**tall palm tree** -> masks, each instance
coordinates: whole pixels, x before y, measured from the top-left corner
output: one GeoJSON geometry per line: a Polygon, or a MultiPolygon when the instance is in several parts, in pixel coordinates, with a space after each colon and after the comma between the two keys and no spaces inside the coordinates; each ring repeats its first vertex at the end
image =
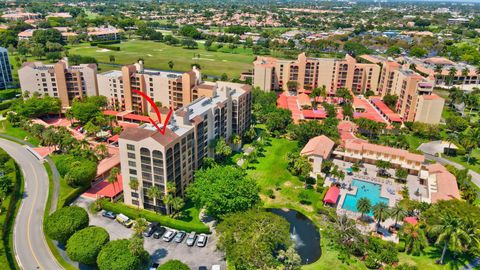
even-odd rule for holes
{"type": "MultiPolygon", "coordinates": [[[[117,167],[115,167],[110,170],[110,173],[107,179],[107,182],[113,185],[114,190],[114,194],[116,194],[116,184],[118,181],[118,175],[120,172],[119,168],[117,167]]],[[[110,199],[113,201],[115,195],[110,199]]]]}
{"type": "Polygon", "coordinates": [[[134,223],[133,228],[134,232],[134,236],[141,237],[143,233],[148,227],[148,223],[146,219],[144,218],[137,218],[134,223]]]}
{"type": "Polygon", "coordinates": [[[456,251],[461,250],[466,244],[470,242],[470,237],[464,229],[462,222],[459,218],[451,216],[450,214],[444,214],[439,220],[437,224],[434,225],[429,229],[432,234],[437,236],[436,244],[439,245],[443,244],[442,255],[441,253],[440,264],[443,264],[445,255],[447,250],[456,251]]]}
{"type": "Polygon", "coordinates": [[[171,211],[172,212],[170,208],[171,206],[171,204],[174,199],[175,198],[171,195],[173,194],[168,194],[162,198],[162,202],[163,202],[165,206],[167,211],[167,215],[170,215],[171,211]]]}
{"type": "Polygon", "coordinates": [[[464,67],[461,72],[462,76],[464,77],[462,83],[463,87],[464,86],[468,75],[469,75],[470,70],[466,67],[464,67]]]}
{"type": "Polygon", "coordinates": [[[95,151],[100,160],[108,156],[109,154],[108,148],[105,144],[101,143],[95,147],[95,151]]]}
{"type": "MultiPolygon", "coordinates": [[[[157,206],[157,200],[162,198],[163,194],[162,190],[161,190],[156,186],[151,186],[147,191],[147,197],[152,200],[154,201],[154,205],[157,206]]],[[[157,209],[156,207],[153,209],[157,209]]]]}
{"type": "Polygon", "coordinates": [[[180,197],[176,197],[172,199],[170,203],[172,207],[173,210],[172,217],[176,215],[184,206],[185,204],[184,200],[180,197]]]}
{"type": "Polygon", "coordinates": [[[465,132],[461,134],[460,138],[460,142],[465,149],[468,149],[469,153],[467,157],[467,163],[469,163],[473,149],[477,148],[479,146],[480,142],[480,128],[473,128],[469,127],[465,132]]]}
{"type": "Polygon", "coordinates": [[[443,69],[441,65],[435,65],[434,72],[437,76],[437,79],[440,79],[441,77],[442,71],[443,69]]]}
{"type": "MultiPolygon", "coordinates": [[[[135,190],[133,191],[138,192],[139,184],[139,183],[138,179],[134,178],[132,178],[129,183],[129,185],[130,189],[135,190]]],[[[137,209],[139,209],[139,205],[137,205],[137,209]]]]}
{"type": "Polygon", "coordinates": [[[449,70],[449,79],[451,86],[454,82],[454,78],[457,73],[457,69],[455,67],[451,67],[449,70]]]}
{"type": "Polygon", "coordinates": [[[372,208],[374,216],[377,221],[377,228],[381,226],[381,222],[385,220],[388,216],[389,212],[389,208],[387,204],[384,202],[380,202],[375,205],[372,208]]]}
{"type": "Polygon", "coordinates": [[[454,132],[448,132],[447,135],[447,141],[449,142],[448,151],[450,153],[452,143],[455,143],[458,139],[458,134],[454,132]]]}
{"type": "Polygon", "coordinates": [[[399,219],[403,219],[407,214],[407,211],[398,203],[396,203],[394,207],[390,209],[390,216],[394,218],[395,219],[395,223],[394,226],[397,227],[398,221],[399,219]]]}
{"type": "Polygon", "coordinates": [[[372,208],[371,200],[365,197],[362,197],[357,201],[356,206],[357,210],[361,213],[361,219],[363,219],[365,214],[370,212],[372,208]]]}
{"type": "Polygon", "coordinates": [[[85,150],[90,148],[90,144],[88,140],[84,139],[80,140],[79,143],[80,149],[81,149],[85,150]]]}
{"type": "Polygon", "coordinates": [[[336,239],[339,243],[340,244],[344,246],[350,246],[354,243],[360,238],[361,238],[361,234],[357,227],[356,226],[355,221],[354,221],[350,219],[345,215],[340,215],[342,216],[337,216],[337,217],[334,224],[333,224],[336,234],[336,239]]]}
{"type": "Polygon", "coordinates": [[[402,228],[400,232],[400,236],[405,242],[405,251],[408,253],[413,253],[413,255],[419,255],[424,248],[428,246],[428,241],[424,231],[418,224],[414,225],[410,224],[405,224],[402,228]]]}

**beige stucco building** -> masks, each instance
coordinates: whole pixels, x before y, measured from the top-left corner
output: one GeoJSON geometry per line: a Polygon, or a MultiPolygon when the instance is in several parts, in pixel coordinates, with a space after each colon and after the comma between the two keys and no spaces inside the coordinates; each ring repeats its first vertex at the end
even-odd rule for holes
{"type": "Polygon", "coordinates": [[[334,58],[310,58],[303,53],[298,55],[297,60],[282,60],[270,57],[258,57],[254,64],[254,86],[266,91],[270,91],[279,89],[301,93],[308,91],[314,88],[325,86],[328,93],[333,94],[340,88],[347,88],[357,94],[361,94],[369,90],[374,91],[377,89],[378,80],[380,75],[380,66],[372,63],[360,63],[354,58],[348,55],[344,59],[334,58]]]}
{"type": "Polygon", "coordinates": [[[52,65],[46,65],[40,62],[26,62],[18,72],[22,93],[28,93],[32,94],[36,92],[42,95],[48,95],[52,97],[58,97],[61,101],[62,107],[69,107],[73,99],[77,97],[80,98],[86,96],[94,96],[98,95],[97,88],[97,66],[94,64],[83,64],[76,66],[69,66],[68,61],[64,59],[52,65]]]}
{"type": "Polygon", "coordinates": [[[183,194],[188,183],[192,181],[195,170],[201,166],[204,158],[213,154],[209,144],[219,138],[229,139],[234,134],[242,135],[250,125],[251,113],[251,87],[240,84],[213,84],[212,97],[201,97],[176,111],[170,120],[164,136],[150,124],[146,124],[138,128],[127,128],[120,136],[119,142],[125,203],[148,209],[165,210],[161,200],[153,200],[147,196],[148,189],[154,185],[166,194],[167,182],[175,183],[179,196],[183,194]],[[128,183],[133,179],[137,179],[140,184],[138,190],[132,190],[128,183]]]}

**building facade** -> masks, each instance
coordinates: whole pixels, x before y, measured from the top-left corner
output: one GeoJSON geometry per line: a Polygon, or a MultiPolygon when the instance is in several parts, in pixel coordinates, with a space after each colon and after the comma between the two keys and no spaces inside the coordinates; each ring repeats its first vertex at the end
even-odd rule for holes
{"type": "Polygon", "coordinates": [[[360,63],[354,58],[348,55],[344,59],[332,58],[310,58],[303,53],[298,55],[297,60],[284,60],[268,57],[258,57],[254,64],[254,86],[266,91],[279,90],[296,92],[301,93],[311,90],[315,88],[325,86],[328,93],[333,94],[340,88],[346,88],[357,94],[361,94],[367,91],[376,91],[381,69],[378,65],[370,63],[360,63]]]}
{"type": "Polygon", "coordinates": [[[47,95],[59,98],[63,108],[71,106],[73,98],[80,98],[86,96],[94,96],[98,95],[97,88],[97,66],[94,64],[83,64],[76,66],[69,66],[68,61],[64,59],[52,65],[46,65],[40,62],[26,62],[18,71],[21,88],[23,95],[27,93],[32,94],[36,92],[42,95],[47,95]]]}
{"type": "Polygon", "coordinates": [[[165,195],[167,192],[167,182],[175,184],[178,195],[183,195],[187,186],[193,179],[194,172],[203,164],[204,158],[213,154],[209,144],[220,138],[230,139],[233,134],[241,135],[250,125],[252,95],[250,89],[238,85],[234,88],[229,85],[215,85],[212,97],[202,97],[187,105],[175,111],[167,126],[166,133],[163,135],[150,124],[146,124],[138,128],[127,128],[120,136],[119,143],[125,203],[138,206],[142,208],[165,211],[163,203],[147,196],[149,188],[156,185],[165,195]],[[130,189],[129,182],[134,179],[138,180],[139,188],[135,190],[130,189]]]}
{"type": "Polygon", "coordinates": [[[5,89],[13,82],[13,78],[12,74],[11,65],[9,60],[8,53],[7,49],[0,47],[0,90],[5,89]]]}

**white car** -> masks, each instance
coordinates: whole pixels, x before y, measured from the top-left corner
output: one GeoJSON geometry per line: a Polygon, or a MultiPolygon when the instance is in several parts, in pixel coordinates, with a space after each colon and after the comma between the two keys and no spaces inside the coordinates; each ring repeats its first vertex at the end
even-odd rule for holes
{"type": "Polygon", "coordinates": [[[199,235],[197,239],[197,246],[200,247],[205,247],[208,238],[207,235],[202,233],[202,234],[199,235]]]}
{"type": "Polygon", "coordinates": [[[211,270],[221,270],[221,269],[220,265],[212,265],[211,270]]]}
{"type": "Polygon", "coordinates": [[[165,242],[169,242],[175,237],[176,233],[175,231],[169,230],[163,235],[163,239],[165,242]]]}

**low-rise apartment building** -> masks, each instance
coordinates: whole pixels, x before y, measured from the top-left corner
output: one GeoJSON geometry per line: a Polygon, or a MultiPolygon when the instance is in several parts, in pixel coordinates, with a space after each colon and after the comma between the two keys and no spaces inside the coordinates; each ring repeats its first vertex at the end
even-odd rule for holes
{"type": "Polygon", "coordinates": [[[122,31],[114,27],[95,27],[91,28],[88,28],[88,30],[87,34],[90,40],[93,41],[105,41],[116,40],[120,40],[121,38],[122,31]]]}
{"type": "Polygon", "coordinates": [[[59,98],[63,107],[65,108],[70,106],[73,99],[77,97],[90,96],[94,96],[98,95],[97,88],[97,66],[94,64],[83,64],[76,66],[70,66],[67,60],[65,59],[51,65],[46,65],[40,62],[25,62],[18,72],[21,89],[23,94],[27,93],[32,94],[36,92],[42,95],[47,95],[59,98]]]}
{"type": "Polygon", "coordinates": [[[342,157],[345,161],[352,162],[363,162],[371,164],[375,164],[379,160],[390,162],[394,168],[402,168],[408,170],[409,174],[417,175],[419,174],[425,160],[424,155],[414,154],[402,149],[373,144],[357,139],[345,140],[345,144],[342,151],[337,150],[333,153],[342,157]]]}
{"type": "Polygon", "coordinates": [[[127,128],[120,136],[119,143],[125,204],[136,205],[142,208],[166,211],[162,201],[153,199],[147,196],[148,189],[155,186],[166,194],[168,181],[174,183],[179,195],[184,194],[186,187],[193,179],[194,172],[203,164],[204,158],[213,154],[209,144],[220,138],[228,139],[234,134],[242,135],[246,128],[250,125],[251,111],[251,89],[233,88],[229,85],[215,86],[212,97],[202,97],[176,111],[170,120],[164,135],[159,132],[150,124],[146,124],[138,128],[127,128]],[[129,182],[134,179],[138,180],[140,187],[136,190],[131,190],[129,182]]]}
{"type": "Polygon", "coordinates": [[[266,91],[270,91],[280,89],[285,91],[289,91],[301,93],[312,90],[314,88],[325,86],[329,94],[334,94],[338,88],[346,88],[357,94],[361,94],[367,91],[376,91],[380,73],[380,66],[372,63],[360,63],[354,58],[347,54],[344,59],[334,58],[310,58],[303,53],[298,55],[297,60],[283,60],[270,57],[258,57],[254,64],[254,86],[266,91]]]}

